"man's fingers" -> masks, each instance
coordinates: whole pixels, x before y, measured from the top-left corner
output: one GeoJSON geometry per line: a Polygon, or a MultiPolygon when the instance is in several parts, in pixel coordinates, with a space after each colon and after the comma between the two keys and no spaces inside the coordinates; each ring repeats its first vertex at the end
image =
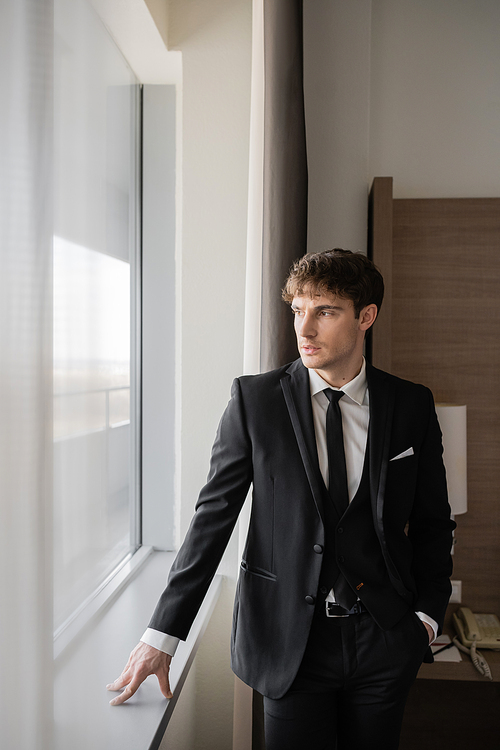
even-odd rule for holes
{"type": "Polygon", "coordinates": [[[127,685],[130,681],[132,677],[130,670],[127,666],[122,673],[119,678],[118,678],[112,683],[106,685],[107,690],[112,691],[119,690],[127,685]]]}
{"type": "Polygon", "coordinates": [[[142,675],[136,674],[130,683],[121,694],[110,701],[110,705],[119,705],[126,701],[134,694],[145,679],[146,679],[147,675],[142,675]]]}
{"type": "Polygon", "coordinates": [[[131,697],[148,675],[153,674],[157,675],[163,695],[169,700],[172,696],[168,678],[171,656],[142,642],[141,641],[133,651],[124,670],[118,679],[106,686],[108,690],[115,691],[126,688],[119,696],[110,701],[110,705],[120,705],[131,697]]]}
{"type": "Polygon", "coordinates": [[[126,701],[130,696],[128,692],[128,687],[127,689],[123,691],[120,695],[116,697],[109,702],[110,705],[113,706],[119,705],[126,701]]]}
{"type": "Polygon", "coordinates": [[[161,691],[165,698],[169,700],[172,698],[172,693],[170,688],[169,679],[169,672],[168,667],[165,673],[163,670],[157,673],[158,680],[161,691]]]}
{"type": "Polygon", "coordinates": [[[125,680],[117,680],[113,683],[111,683],[105,686],[108,691],[117,691],[121,689],[127,685],[129,681],[125,680]]]}
{"type": "Polygon", "coordinates": [[[130,686],[124,690],[121,694],[110,701],[110,705],[113,706],[119,705],[123,703],[129,699],[136,691],[131,691],[130,686]]]}

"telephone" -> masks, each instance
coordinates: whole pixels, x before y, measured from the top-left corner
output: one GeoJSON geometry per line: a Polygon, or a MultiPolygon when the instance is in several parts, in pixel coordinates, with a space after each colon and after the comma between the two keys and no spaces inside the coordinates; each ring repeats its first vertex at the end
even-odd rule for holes
{"type": "Polygon", "coordinates": [[[469,608],[459,608],[453,615],[453,623],[459,638],[463,645],[470,648],[475,641],[478,648],[487,649],[500,650],[500,623],[495,614],[473,614],[469,608]]]}
{"type": "Polygon", "coordinates": [[[473,614],[469,608],[461,608],[453,614],[453,623],[459,637],[453,637],[453,643],[462,651],[469,655],[474,666],[480,674],[492,680],[491,670],[484,656],[478,651],[477,647],[495,650],[500,650],[500,622],[494,614],[473,614]]]}

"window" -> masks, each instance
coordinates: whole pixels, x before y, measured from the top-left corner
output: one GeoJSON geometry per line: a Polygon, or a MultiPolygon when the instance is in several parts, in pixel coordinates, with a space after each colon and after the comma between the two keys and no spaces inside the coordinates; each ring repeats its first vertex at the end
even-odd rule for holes
{"type": "Polygon", "coordinates": [[[139,500],[139,310],[138,193],[140,126],[140,89],[137,80],[87,0],[55,0],[54,120],[55,188],[54,248],[53,259],[54,313],[53,335],[54,371],[53,427],[54,445],[54,613],[56,630],[63,628],[75,612],[140,545],[139,500]]]}

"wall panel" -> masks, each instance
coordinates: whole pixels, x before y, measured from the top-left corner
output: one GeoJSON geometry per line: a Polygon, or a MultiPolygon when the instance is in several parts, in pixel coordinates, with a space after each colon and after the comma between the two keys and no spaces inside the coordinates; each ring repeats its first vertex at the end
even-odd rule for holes
{"type": "Polygon", "coordinates": [[[500,611],[500,534],[500,506],[498,502],[498,489],[500,485],[500,396],[499,381],[500,359],[500,199],[421,199],[393,201],[392,312],[392,373],[430,386],[437,401],[464,403],[468,406],[468,487],[469,511],[457,518],[454,578],[463,580],[463,601],[475,611],[500,611]]]}

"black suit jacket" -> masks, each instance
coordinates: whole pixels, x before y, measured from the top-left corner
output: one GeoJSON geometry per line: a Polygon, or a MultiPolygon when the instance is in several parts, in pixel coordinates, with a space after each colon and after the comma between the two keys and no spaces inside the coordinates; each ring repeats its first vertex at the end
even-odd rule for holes
{"type": "MultiPolygon", "coordinates": [[[[235,599],[232,640],[232,668],[243,681],[271,698],[281,697],[291,685],[300,664],[310,630],[320,574],[323,555],[314,550],[325,545],[323,500],[325,490],[318,463],[307,369],[299,361],[265,374],[235,379],[231,399],[222,418],[213,448],[208,480],[199,497],[193,519],[149,626],[185,639],[228,542],[249,488],[253,484],[251,519],[235,599]]],[[[370,493],[374,524],[392,586],[409,607],[427,613],[441,625],[450,593],[452,523],[447,497],[440,431],[431,393],[427,388],[405,381],[367,365],[370,411],[368,437],[370,493]],[[412,447],[413,455],[390,461],[412,447]]]]}

